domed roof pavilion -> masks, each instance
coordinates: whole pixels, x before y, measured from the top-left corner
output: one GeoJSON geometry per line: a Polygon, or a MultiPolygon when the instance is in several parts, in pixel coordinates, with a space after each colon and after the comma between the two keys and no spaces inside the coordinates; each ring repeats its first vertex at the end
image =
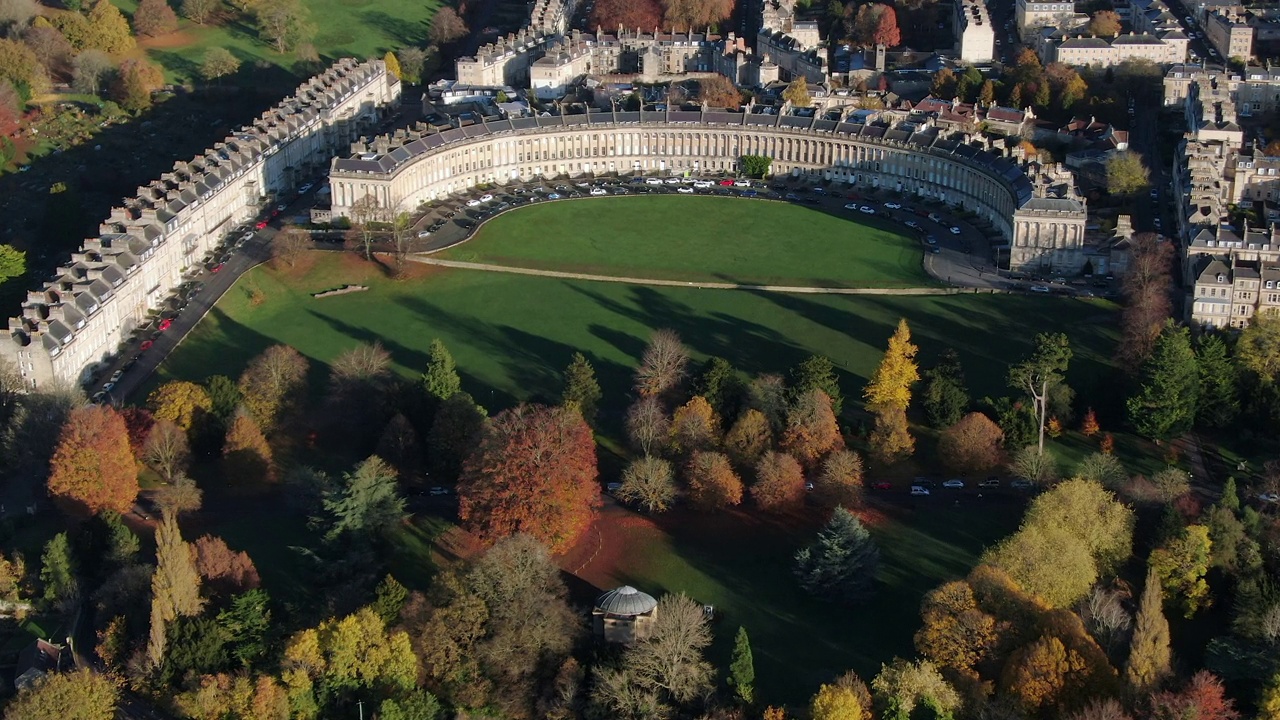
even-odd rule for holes
{"type": "Polygon", "coordinates": [[[597,599],[592,613],[594,633],[608,642],[630,644],[648,637],[653,623],[656,617],[657,601],[651,596],[630,586],[623,586],[604,593],[597,599]]]}

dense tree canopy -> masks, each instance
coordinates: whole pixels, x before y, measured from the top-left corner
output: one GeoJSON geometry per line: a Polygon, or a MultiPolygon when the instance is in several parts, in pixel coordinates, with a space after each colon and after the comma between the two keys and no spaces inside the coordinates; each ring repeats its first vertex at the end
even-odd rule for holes
{"type": "Polygon", "coordinates": [[[522,404],[493,417],[473,455],[468,459],[458,486],[460,506],[459,514],[465,525],[489,543],[517,532],[525,532],[547,544],[556,553],[571,546],[591,522],[600,503],[594,439],[590,429],[575,409],[522,404]]]}
{"type": "Polygon", "coordinates": [[[48,489],[51,496],[69,511],[78,514],[96,514],[107,509],[122,514],[129,512],[138,493],[137,466],[129,444],[127,428],[122,417],[112,407],[88,406],[73,410],[64,425],[51,461],[48,489]]]}
{"type": "Polygon", "coordinates": [[[811,593],[827,599],[843,603],[855,603],[866,599],[874,585],[874,576],[879,564],[879,550],[868,532],[856,516],[841,507],[837,507],[832,517],[813,543],[801,549],[796,556],[795,573],[802,587],[811,593]]]}

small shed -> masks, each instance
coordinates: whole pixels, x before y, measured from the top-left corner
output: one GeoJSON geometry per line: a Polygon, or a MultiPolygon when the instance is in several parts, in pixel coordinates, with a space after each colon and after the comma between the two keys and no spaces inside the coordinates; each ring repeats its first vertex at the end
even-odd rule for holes
{"type": "Polygon", "coordinates": [[[17,690],[22,690],[28,688],[45,675],[52,672],[61,672],[64,668],[65,648],[42,639],[37,639],[20,651],[15,671],[15,679],[14,684],[17,690]]]}
{"type": "Polygon", "coordinates": [[[630,645],[648,638],[657,614],[657,601],[651,596],[630,586],[624,586],[604,593],[598,598],[592,613],[594,634],[608,642],[630,645]]]}

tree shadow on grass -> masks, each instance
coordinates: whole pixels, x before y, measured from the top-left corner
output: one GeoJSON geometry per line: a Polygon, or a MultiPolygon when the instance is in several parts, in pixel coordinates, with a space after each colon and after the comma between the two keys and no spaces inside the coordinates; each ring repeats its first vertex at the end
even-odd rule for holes
{"type": "Polygon", "coordinates": [[[394,42],[395,46],[413,46],[424,42],[429,28],[429,23],[425,21],[407,22],[403,19],[394,17],[384,12],[375,10],[360,13],[360,17],[364,24],[394,42]]]}

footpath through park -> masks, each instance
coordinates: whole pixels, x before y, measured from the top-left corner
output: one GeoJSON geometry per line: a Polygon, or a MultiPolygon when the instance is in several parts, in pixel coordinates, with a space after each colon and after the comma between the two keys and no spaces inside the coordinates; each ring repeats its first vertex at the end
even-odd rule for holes
{"type": "Polygon", "coordinates": [[[420,254],[412,254],[407,258],[418,263],[448,268],[535,276],[553,278],[655,286],[726,290],[740,290],[794,294],[835,295],[884,295],[907,296],[969,294],[980,292],[990,293],[997,292],[990,288],[926,287],[890,288],[854,288],[771,285],[719,282],[684,281],[594,274],[548,270],[482,263],[446,260],[420,254]]]}

